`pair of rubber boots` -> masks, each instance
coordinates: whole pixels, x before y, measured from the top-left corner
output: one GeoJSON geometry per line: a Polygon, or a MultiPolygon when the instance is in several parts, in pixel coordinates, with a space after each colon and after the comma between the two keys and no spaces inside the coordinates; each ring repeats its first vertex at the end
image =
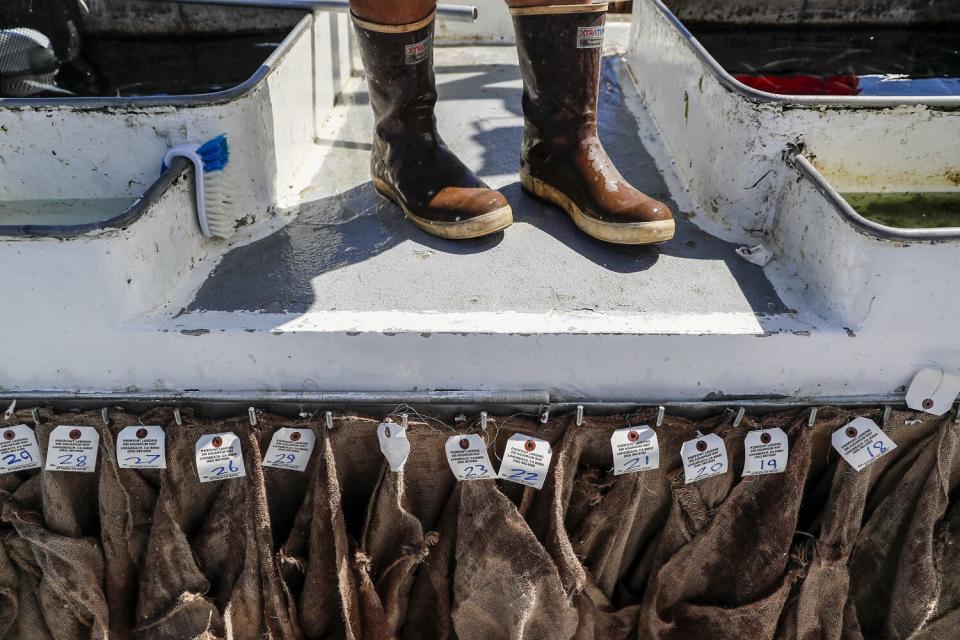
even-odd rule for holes
{"type": "MultiPolygon", "coordinates": [[[[674,236],[674,222],[668,207],[633,188],[616,169],[603,148],[597,134],[597,108],[606,4],[512,8],[523,81],[524,138],[521,153],[521,184],[525,190],[564,209],[582,231],[595,238],[619,244],[647,244],[667,241],[674,236]]],[[[412,222],[433,235],[455,239],[475,238],[500,231],[513,223],[512,209],[504,196],[481,181],[450,151],[437,132],[434,108],[437,98],[433,65],[434,15],[415,24],[390,26],[354,19],[376,122],[370,172],[376,190],[400,206],[412,222]]]]}

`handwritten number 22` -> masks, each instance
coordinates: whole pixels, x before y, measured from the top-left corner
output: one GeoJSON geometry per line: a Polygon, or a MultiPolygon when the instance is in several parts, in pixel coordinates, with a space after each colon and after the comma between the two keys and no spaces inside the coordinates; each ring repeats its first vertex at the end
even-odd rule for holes
{"type": "Polygon", "coordinates": [[[511,468],[511,474],[507,479],[514,480],[522,480],[528,482],[536,481],[538,477],[538,473],[524,470],[525,469],[511,468]]]}

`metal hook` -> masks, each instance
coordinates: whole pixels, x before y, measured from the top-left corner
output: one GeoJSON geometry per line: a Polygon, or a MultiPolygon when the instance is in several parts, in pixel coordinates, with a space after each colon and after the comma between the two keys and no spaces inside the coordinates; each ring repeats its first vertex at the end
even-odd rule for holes
{"type": "Polygon", "coordinates": [[[659,406],[656,421],[656,427],[662,426],[664,420],[665,414],[665,406],[659,406]]]}
{"type": "Polygon", "coordinates": [[[333,429],[333,416],[332,411],[325,411],[325,423],[326,429],[331,430],[333,429]]]}
{"type": "Polygon", "coordinates": [[[40,425],[40,419],[39,412],[38,408],[33,408],[30,410],[33,421],[38,428],[40,425]]]}
{"type": "Polygon", "coordinates": [[[487,427],[488,415],[486,411],[482,411],[480,414],[480,426],[482,430],[486,431],[487,427]]]}
{"type": "Polygon", "coordinates": [[[578,405],[576,411],[576,426],[581,426],[583,422],[584,413],[584,409],[583,405],[578,405]]]}
{"type": "Polygon", "coordinates": [[[739,427],[746,413],[746,409],[744,407],[740,407],[733,422],[733,427],[735,428],[739,427]]]}
{"type": "Polygon", "coordinates": [[[886,405],[883,413],[881,426],[886,427],[892,412],[892,406],[886,405]]]}
{"type": "Polygon", "coordinates": [[[810,413],[807,423],[807,427],[813,427],[816,421],[818,409],[817,407],[812,407],[810,413]]]}
{"type": "Polygon", "coordinates": [[[108,409],[104,406],[101,410],[101,416],[103,423],[104,421],[105,426],[109,426],[110,425],[110,421],[108,413],[108,409]]]}
{"type": "Polygon", "coordinates": [[[179,408],[174,408],[173,413],[175,422],[178,426],[182,426],[183,423],[181,413],[179,408]]]}
{"type": "Polygon", "coordinates": [[[249,421],[251,426],[257,426],[257,420],[256,411],[254,407],[248,407],[248,413],[249,421]]]}
{"type": "Polygon", "coordinates": [[[402,415],[401,413],[401,424],[403,429],[406,430],[408,427],[408,415],[407,413],[403,413],[402,415]]]}

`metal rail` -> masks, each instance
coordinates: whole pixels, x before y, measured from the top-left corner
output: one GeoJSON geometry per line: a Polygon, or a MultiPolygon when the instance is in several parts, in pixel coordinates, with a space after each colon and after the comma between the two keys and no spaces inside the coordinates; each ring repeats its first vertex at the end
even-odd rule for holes
{"type": "Polygon", "coordinates": [[[19,391],[5,390],[0,393],[0,402],[10,402],[15,401],[28,403],[49,402],[75,402],[103,403],[108,405],[129,403],[167,405],[206,403],[238,403],[260,405],[286,404],[331,405],[437,405],[547,405],[550,401],[549,393],[542,391],[434,391],[412,392],[331,392],[309,391],[161,391],[139,392],[89,392],[85,391],[41,390],[19,391]]]}
{"type": "MultiPolygon", "coordinates": [[[[349,0],[151,0],[155,2],[182,4],[192,4],[212,6],[221,6],[314,11],[335,12],[350,12],[349,0]]],[[[446,21],[474,22],[478,16],[478,9],[474,6],[439,4],[436,10],[437,17],[446,21]]]]}

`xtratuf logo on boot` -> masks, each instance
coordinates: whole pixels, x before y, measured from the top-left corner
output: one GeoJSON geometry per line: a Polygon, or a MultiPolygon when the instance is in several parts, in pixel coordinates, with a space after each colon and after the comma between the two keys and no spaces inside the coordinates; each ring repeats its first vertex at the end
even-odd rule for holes
{"type": "Polygon", "coordinates": [[[577,32],[577,48],[598,48],[602,46],[604,31],[604,26],[594,27],[586,27],[580,26],[577,32]]]}
{"type": "Polygon", "coordinates": [[[427,59],[432,41],[432,35],[428,35],[424,40],[414,44],[406,45],[405,50],[405,64],[410,65],[417,64],[427,59]]]}

